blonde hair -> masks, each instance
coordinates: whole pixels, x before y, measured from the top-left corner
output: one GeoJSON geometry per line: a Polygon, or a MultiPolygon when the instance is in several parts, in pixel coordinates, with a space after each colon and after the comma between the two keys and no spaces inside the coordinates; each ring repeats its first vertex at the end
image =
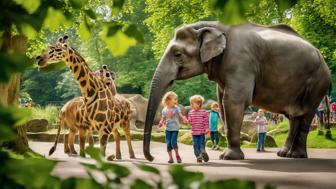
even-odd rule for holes
{"type": "Polygon", "coordinates": [[[213,102],[211,105],[211,109],[215,109],[213,108],[217,107],[219,108],[219,104],[217,102],[213,102]]]}
{"type": "Polygon", "coordinates": [[[204,101],[204,97],[203,97],[200,95],[194,95],[189,98],[191,99],[189,99],[191,104],[194,103],[198,104],[201,108],[202,106],[204,101]]]}
{"type": "Polygon", "coordinates": [[[172,91],[168,91],[170,92],[165,93],[165,95],[164,95],[162,100],[162,104],[166,106],[168,101],[174,98],[177,98],[178,97],[176,93],[172,91]]]}

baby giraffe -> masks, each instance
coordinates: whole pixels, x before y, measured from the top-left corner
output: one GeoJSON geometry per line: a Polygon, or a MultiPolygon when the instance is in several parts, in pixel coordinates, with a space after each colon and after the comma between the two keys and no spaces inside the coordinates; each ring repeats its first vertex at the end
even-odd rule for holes
{"type": "MultiPolygon", "coordinates": [[[[45,67],[51,64],[63,61],[68,66],[75,77],[80,88],[84,101],[84,102],[80,109],[80,116],[76,116],[77,121],[81,124],[81,129],[79,130],[80,154],[81,156],[85,156],[85,151],[86,132],[91,129],[98,130],[101,152],[105,156],[106,145],[109,134],[113,134],[116,140],[120,137],[117,128],[120,126],[124,128],[130,128],[130,121],[131,117],[130,104],[119,100],[113,96],[110,89],[89,67],[83,58],[79,54],[78,52],[69,46],[66,42],[67,36],[63,36],[56,44],[50,46],[41,54],[36,57],[37,62],[39,67],[45,67]]],[[[125,137],[129,148],[130,158],[135,158],[133,149],[131,144],[130,129],[125,129],[125,137]]],[[[120,143],[116,142],[117,153],[116,157],[120,156],[120,143]]],[[[113,159],[113,155],[107,158],[109,159],[113,159]]]]}

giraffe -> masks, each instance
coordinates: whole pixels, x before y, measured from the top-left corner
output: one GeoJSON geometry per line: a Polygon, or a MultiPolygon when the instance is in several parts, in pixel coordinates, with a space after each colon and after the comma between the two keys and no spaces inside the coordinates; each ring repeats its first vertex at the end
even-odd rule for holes
{"type": "MultiPolygon", "coordinates": [[[[80,116],[76,117],[76,120],[81,123],[81,130],[79,130],[80,155],[85,157],[85,152],[84,150],[87,130],[94,129],[98,131],[99,135],[100,147],[102,155],[105,157],[106,145],[109,134],[113,134],[116,142],[116,158],[121,159],[120,148],[120,136],[117,129],[120,125],[125,131],[125,136],[129,150],[130,158],[135,158],[131,142],[130,129],[130,121],[131,117],[130,104],[126,101],[122,101],[114,97],[109,87],[105,85],[103,81],[91,70],[85,61],[76,50],[70,47],[66,42],[69,36],[65,36],[60,38],[56,44],[50,46],[41,54],[36,57],[36,60],[39,67],[45,67],[51,64],[63,61],[68,66],[75,77],[80,88],[84,101],[84,102],[80,109],[80,116]]],[[[109,156],[108,159],[113,159],[113,156],[109,156]]]]}
{"type": "MultiPolygon", "coordinates": [[[[69,133],[64,135],[64,152],[70,155],[78,155],[74,147],[74,137],[78,130],[82,129],[80,123],[76,121],[76,116],[80,116],[79,111],[85,100],[81,97],[76,97],[66,103],[61,109],[59,116],[59,122],[60,122],[57,135],[56,136],[54,146],[50,149],[49,154],[50,156],[55,151],[60,133],[61,128],[67,126],[69,129],[69,133]]],[[[103,65],[101,69],[94,73],[99,76],[110,89],[113,95],[116,93],[116,89],[114,81],[116,78],[115,72],[108,70],[106,65],[103,65]]],[[[88,137],[90,146],[94,146],[94,142],[91,129],[88,132],[88,137]]]]}

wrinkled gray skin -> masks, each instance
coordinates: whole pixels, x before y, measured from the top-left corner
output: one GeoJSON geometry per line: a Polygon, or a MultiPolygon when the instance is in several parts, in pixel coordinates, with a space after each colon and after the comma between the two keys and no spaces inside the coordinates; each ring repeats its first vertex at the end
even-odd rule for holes
{"type": "Polygon", "coordinates": [[[307,158],[306,145],[306,140],[310,125],[316,109],[330,86],[331,79],[329,70],[318,50],[300,36],[291,28],[285,25],[279,25],[267,27],[248,23],[240,25],[226,26],[221,25],[217,22],[198,22],[177,28],[162,57],[153,77],[151,87],[144,134],[144,154],[147,160],[154,160],[150,153],[150,142],[153,119],[163,94],[174,80],[182,80],[206,73],[209,79],[217,82],[218,96],[227,125],[227,131],[228,147],[220,157],[222,159],[244,159],[244,155],[240,148],[240,131],[243,119],[243,112],[250,104],[273,112],[283,114],[289,118],[290,124],[288,136],[284,146],[277,154],[282,157],[307,158]]]}

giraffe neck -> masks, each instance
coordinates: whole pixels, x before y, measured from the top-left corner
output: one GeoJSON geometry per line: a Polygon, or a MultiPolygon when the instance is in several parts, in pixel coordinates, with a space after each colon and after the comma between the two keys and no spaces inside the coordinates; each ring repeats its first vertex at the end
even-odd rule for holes
{"type": "Polygon", "coordinates": [[[98,94],[98,91],[103,90],[105,89],[105,85],[103,83],[91,70],[85,61],[79,54],[78,52],[71,48],[69,48],[66,55],[64,59],[65,64],[68,66],[73,73],[75,77],[80,88],[82,94],[86,101],[87,102],[94,99],[98,94]]]}

